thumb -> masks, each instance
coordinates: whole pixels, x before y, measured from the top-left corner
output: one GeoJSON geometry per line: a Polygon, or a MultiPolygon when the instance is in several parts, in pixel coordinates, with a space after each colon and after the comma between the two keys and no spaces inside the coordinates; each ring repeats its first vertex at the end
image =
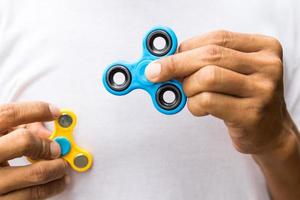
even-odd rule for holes
{"type": "MultiPolygon", "coordinates": [[[[165,61],[165,59],[160,59],[162,60],[152,62],[146,67],[145,72],[146,77],[149,81],[154,82],[161,82],[169,80],[173,78],[174,76],[174,72],[173,74],[174,70],[175,72],[173,64],[170,63],[173,63],[169,61],[165,61]]],[[[173,58],[171,58],[166,59],[169,60],[173,58]]]]}
{"type": "Polygon", "coordinates": [[[6,161],[13,159],[18,157],[25,156],[29,157],[35,160],[42,159],[52,159],[60,157],[60,147],[58,143],[47,138],[43,138],[39,137],[35,134],[31,133],[28,129],[18,129],[0,138],[0,163],[6,161]]]}
{"type": "Polygon", "coordinates": [[[167,81],[173,79],[178,79],[183,78],[191,74],[196,71],[193,60],[194,53],[192,52],[183,52],[159,59],[159,60],[152,62],[146,67],[145,72],[146,77],[149,81],[154,82],[160,82],[167,81]]]}

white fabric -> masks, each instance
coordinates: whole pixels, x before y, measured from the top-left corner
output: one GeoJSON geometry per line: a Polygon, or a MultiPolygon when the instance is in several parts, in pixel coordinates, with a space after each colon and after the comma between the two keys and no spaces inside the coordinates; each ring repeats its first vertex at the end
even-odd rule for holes
{"type": "Polygon", "coordinates": [[[140,57],[143,34],[154,25],[166,25],[174,29],[180,41],[215,29],[226,29],[234,31],[267,34],[277,37],[283,43],[285,54],[285,75],[287,103],[297,124],[300,125],[300,101],[299,80],[300,51],[299,28],[300,19],[297,13],[300,1],[264,0],[241,1],[235,0],[163,0],[142,1],[136,0],[88,0],[0,0],[0,103],[27,100],[41,100],[50,102],[63,108],[68,107],[77,112],[78,120],[75,136],[78,144],[90,150],[94,156],[94,166],[92,170],[84,174],[72,173],[72,185],[65,192],[54,199],[62,199],[83,200],[87,199],[120,200],[196,200],[200,199],[211,200],[221,199],[228,200],[269,200],[263,175],[250,156],[240,154],[233,148],[222,121],[211,117],[194,118],[185,108],[181,113],[171,116],[162,115],[155,110],[149,97],[145,92],[135,91],[123,97],[113,96],[105,90],[101,82],[102,71],[107,65],[116,60],[134,61],[140,57]]]}

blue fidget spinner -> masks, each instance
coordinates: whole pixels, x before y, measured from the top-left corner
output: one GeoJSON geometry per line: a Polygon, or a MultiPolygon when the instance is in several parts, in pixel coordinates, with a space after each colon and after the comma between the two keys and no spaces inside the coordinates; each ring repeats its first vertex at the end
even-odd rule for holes
{"type": "Polygon", "coordinates": [[[168,27],[159,26],[148,31],[143,40],[143,55],[137,62],[133,63],[124,62],[122,61],[113,63],[106,68],[103,75],[103,83],[106,89],[111,93],[115,95],[125,95],[135,89],[142,89],[148,92],[156,109],[160,112],[169,115],[174,114],[182,110],[186,103],[186,97],[183,91],[181,83],[176,80],[171,80],[166,82],[154,83],[148,81],[145,75],[145,68],[149,63],[162,57],[172,55],[176,52],[177,46],[177,38],[174,32],[168,27]],[[160,39],[164,43],[162,47],[158,47],[154,44],[156,39],[160,39]],[[121,83],[116,81],[115,77],[117,74],[122,75],[123,79],[121,83]],[[172,100],[166,100],[166,95],[168,91],[173,96],[172,100]]]}

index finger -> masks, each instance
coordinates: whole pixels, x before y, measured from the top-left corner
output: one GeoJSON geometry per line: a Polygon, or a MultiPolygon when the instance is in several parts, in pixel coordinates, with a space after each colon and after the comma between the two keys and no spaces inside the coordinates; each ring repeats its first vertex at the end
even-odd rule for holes
{"type": "Polygon", "coordinates": [[[259,58],[261,57],[256,57],[247,53],[242,52],[219,46],[215,45],[206,45],[208,46],[201,47],[188,51],[176,54],[171,56],[165,57],[151,63],[147,66],[145,70],[145,74],[148,80],[154,82],[160,82],[168,80],[175,78],[180,78],[188,76],[192,74],[202,68],[208,65],[214,65],[234,71],[238,73],[244,74],[248,75],[256,72],[260,63],[259,58]],[[257,65],[253,65],[254,62],[257,65]]]}
{"type": "Polygon", "coordinates": [[[60,115],[60,110],[52,105],[44,102],[23,102],[21,103],[15,103],[7,104],[0,106],[0,132],[3,132],[11,128],[22,124],[26,124],[36,122],[50,121],[55,119],[59,117],[60,115]]]}
{"type": "Polygon", "coordinates": [[[282,51],[280,44],[275,38],[268,36],[257,34],[238,33],[229,31],[222,30],[220,31],[215,31],[191,38],[182,42],[179,47],[178,52],[182,52],[197,48],[202,46],[211,45],[216,45],[221,46],[239,51],[248,53],[255,52],[266,49],[270,49],[278,51],[282,51]]]}

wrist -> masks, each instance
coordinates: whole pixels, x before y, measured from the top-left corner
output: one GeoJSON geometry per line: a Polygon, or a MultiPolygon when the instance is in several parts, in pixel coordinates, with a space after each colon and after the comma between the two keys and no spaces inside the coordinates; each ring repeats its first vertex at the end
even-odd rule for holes
{"type": "Polygon", "coordinates": [[[261,152],[257,154],[253,154],[252,157],[260,164],[268,164],[272,165],[277,162],[282,163],[284,163],[291,159],[293,160],[296,156],[300,158],[299,143],[299,133],[296,126],[295,125],[288,112],[286,111],[284,115],[285,116],[282,121],[282,128],[278,134],[277,138],[273,140],[265,150],[265,151],[261,152]]]}
{"type": "Polygon", "coordinates": [[[299,199],[300,195],[299,189],[300,185],[300,156],[299,133],[288,113],[287,112],[287,117],[283,121],[283,127],[279,136],[276,142],[270,146],[273,148],[267,148],[267,150],[261,153],[252,155],[254,159],[257,163],[261,169],[265,177],[271,196],[275,199],[299,199]]]}

